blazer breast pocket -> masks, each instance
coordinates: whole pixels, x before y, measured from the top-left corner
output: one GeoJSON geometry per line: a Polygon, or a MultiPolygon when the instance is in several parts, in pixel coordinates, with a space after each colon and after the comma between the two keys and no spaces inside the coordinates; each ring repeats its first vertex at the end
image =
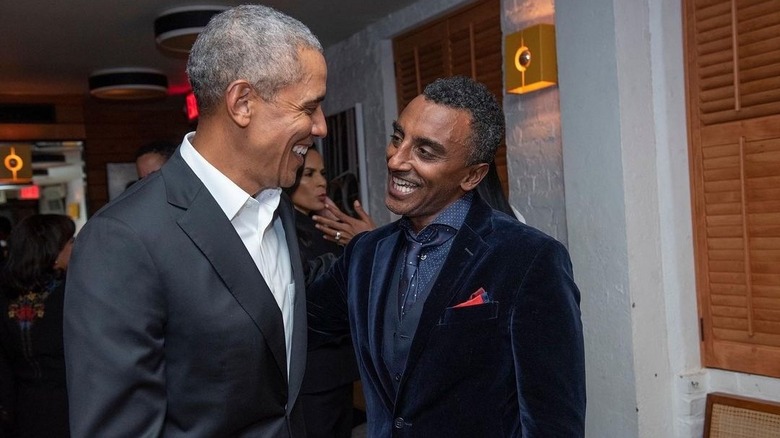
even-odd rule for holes
{"type": "Polygon", "coordinates": [[[447,307],[436,325],[442,326],[466,324],[473,324],[481,322],[493,322],[498,319],[499,309],[499,302],[493,301],[480,304],[463,307],[447,307]]]}

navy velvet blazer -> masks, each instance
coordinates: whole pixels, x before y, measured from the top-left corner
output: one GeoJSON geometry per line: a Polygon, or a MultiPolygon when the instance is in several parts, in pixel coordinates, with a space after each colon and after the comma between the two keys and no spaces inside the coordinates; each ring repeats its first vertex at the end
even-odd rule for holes
{"type": "Polygon", "coordinates": [[[281,438],[305,436],[302,412],[296,403],[304,373],[307,338],[304,279],[294,228],[294,217],[290,199],[283,195],[278,211],[285,230],[295,284],[293,341],[291,358],[287,358],[282,314],[269,288],[224,212],[177,151],[161,170],[141,180],[91,218],[76,239],[66,287],[64,333],[71,426],[74,437],[258,437],[281,438]]]}
{"type": "Polygon", "coordinates": [[[366,398],[369,433],[372,438],[392,437],[580,437],[584,435],[585,402],[585,370],[579,292],[574,282],[568,251],[556,240],[489,207],[477,195],[425,303],[397,395],[381,357],[384,310],[394,265],[403,235],[396,222],[354,238],[338,261],[309,287],[309,324],[326,333],[337,334],[351,329],[366,398]],[[489,296],[485,304],[455,308],[481,287],[489,296]]]}

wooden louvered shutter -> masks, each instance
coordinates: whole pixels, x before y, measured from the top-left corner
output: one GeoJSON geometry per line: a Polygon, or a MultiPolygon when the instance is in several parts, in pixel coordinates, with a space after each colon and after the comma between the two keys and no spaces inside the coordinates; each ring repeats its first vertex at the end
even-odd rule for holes
{"type": "MultiPolygon", "coordinates": [[[[488,0],[479,2],[398,37],[393,40],[396,77],[396,86],[399,112],[429,84],[438,78],[456,75],[464,75],[486,84],[501,105],[503,94],[502,36],[500,22],[500,0],[488,0]]],[[[495,154],[497,169],[506,193],[508,189],[506,162],[506,149],[503,143],[495,154]]]]}
{"type": "Polygon", "coordinates": [[[691,169],[697,284],[702,334],[703,366],[780,377],[780,0],[686,0],[686,53],[691,169]]]}

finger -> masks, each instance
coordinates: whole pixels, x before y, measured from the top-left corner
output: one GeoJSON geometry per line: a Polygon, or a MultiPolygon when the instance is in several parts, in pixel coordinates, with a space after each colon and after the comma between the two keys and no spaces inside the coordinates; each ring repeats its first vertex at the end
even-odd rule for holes
{"type": "Polygon", "coordinates": [[[341,245],[345,245],[351,240],[351,236],[342,232],[339,239],[336,239],[336,231],[329,229],[326,230],[319,226],[316,227],[320,229],[325,233],[322,236],[324,240],[336,243],[341,245]]]}
{"type": "Polygon", "coordinates": [[[326,206],[327,207],[319,212],[322,216],[332,220],[337,221],[338,217],[326,206]]]}
{"type": "Polygon", "coordinates": [[[331,199],[326,197],[325,206],[327,210],[335,215],[338,219],[343,221],[347,218],[353,218],[341,210],[335,202],[331,199]]]}
{"type": "Polygon", "coordinates": [[[354,208],[356,212],[362,221],[368,226],[372,229],[376,227],[375,223],[370,215],[362,208],[362,205],[357,199],[354,203],[354,208]]]}
{"type": "Polygon", "coordinates": [[[342,223],[337,220],[331,219],[324,216],[319,215],[315,215],[311,217],[315,222],[317,224],[335,230],[332,232],[340,231],[344,231],[343,228],[342,223]]]}

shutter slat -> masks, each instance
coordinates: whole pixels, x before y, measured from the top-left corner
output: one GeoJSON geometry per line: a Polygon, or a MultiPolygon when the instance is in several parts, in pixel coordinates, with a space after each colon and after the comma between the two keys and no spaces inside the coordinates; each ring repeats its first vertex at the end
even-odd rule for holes
{"type": "Polygon", "coordinates": [[[722,238],[720,239],[707,239],[707,245],[709,249],[736,249],[743,250],[743,239],[726,239],[722,238]]]}
{"type": "MultiPolygon", "coordinates": [[[[741,237],[743,234],[743,229],[741,225],[737,227],[707,227],[707,236],[711,238],[722,237],[741,237]]],[[[710,268],[715,269],[711,263],[710,268]]]]}
{"type": "Polygon", "coordinates": [[[712,284],[710,289],[712,296],[741,296],[744,300],[744,296],[746,291],[746,286],[739,284],[712,284]]]}
{"type": "Polygon", "coordinates": [[[704,178],[704,181],[709,182],[723,181],[734,180],[739,180],[740,176],[740,171],[738,167],[733,167],[729,168],[725,168],[717,169],[705,170],[703,174],[704,178]]]}
{"type": "Polygon", "coordinates": [[[706,224],[709,226],[718,226],[737,225],[741,225],[743,221],[742,215],[723,215],[719,216],[708,216],[706,219],[706,224]]]}

